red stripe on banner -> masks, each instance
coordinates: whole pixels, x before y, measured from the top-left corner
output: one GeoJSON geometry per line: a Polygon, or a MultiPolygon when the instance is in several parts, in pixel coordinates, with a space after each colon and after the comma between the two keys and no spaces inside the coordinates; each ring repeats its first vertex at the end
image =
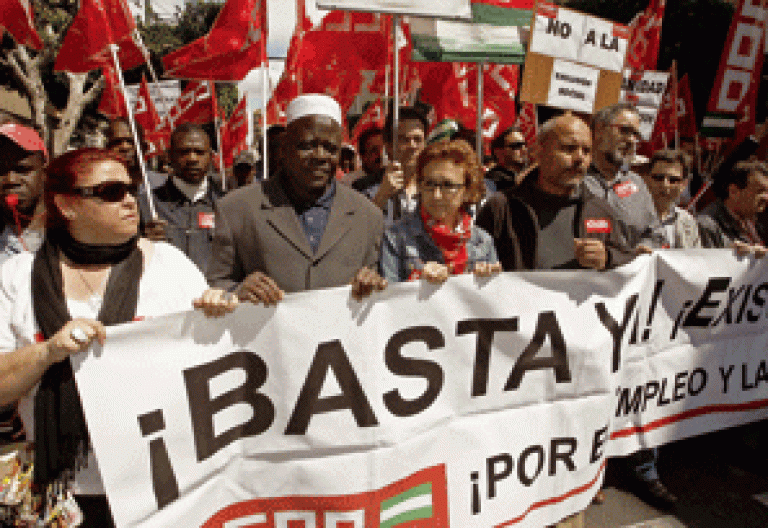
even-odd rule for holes
{"type": "Polygon", "coordinates": [[[606,463],[604,460],[596,475],[591,481],[564,494],[534,503],[526,509],[526,511],[521,515],[503,523],[496,525],[496,528],[500,528],[513,525],[521,521],[533,510],[561,502],[576,495],[586,492],[597,482],[605,467],[606,463]]]}
{"type": "Polygon", "coordinates": [[[707,414],[741,412],[768,407],[768,399],[763,399],[750,402],[735,404],[720,404],[701,407],[663,418],[653,421],[643,426],[632,427],[616,431],[611,434],[611,439],[623,438],[638,433],[645,432],[677,422],[707,414]]]}

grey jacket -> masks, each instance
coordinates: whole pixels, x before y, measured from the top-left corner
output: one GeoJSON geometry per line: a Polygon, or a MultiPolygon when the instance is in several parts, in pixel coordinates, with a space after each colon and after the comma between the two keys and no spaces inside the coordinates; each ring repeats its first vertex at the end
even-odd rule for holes
{"type": "MultiPolygon", "coordinates": [[[[399,282],[406,281],[414,270],[421,269],[425,263],[430,262],[444,263],[442,252],[427,232],[418,211],[406,214],[385,231],[382,246],[382,252],[380,262],[380,270],[383,277],[391,282],[399,282]]],[[[485,262],[494,263],[498,261],[492,238],[489,234],[479,227],[472,225],[469,239],[467,243],[467,269],[472,269],[477,262],[485,262]]]]}
{"type": "MultiPolygon", "coordinates": [[[[697,217],[701,233],[703,245],[708,248],[721,248],[730,247],[734,241],[738,241],[750,243],[749,239],[744,234],[740,223],[728,210],[724,204],[722,199],[718,198],[701,211],[697,217]]],[[[766,240],[765,233],[757,231],[763,241],[766,240]]]]}
{"type": "Polygon", "coordinates": [[[674,248],[698,248],[702,247],[702,242],[699,227],[695,218],[687,211],[679,207],[675,207],[673,218],[651,227],[642,235],[640,243],[653,248],[661,248],[665,247],[674,248]]]}

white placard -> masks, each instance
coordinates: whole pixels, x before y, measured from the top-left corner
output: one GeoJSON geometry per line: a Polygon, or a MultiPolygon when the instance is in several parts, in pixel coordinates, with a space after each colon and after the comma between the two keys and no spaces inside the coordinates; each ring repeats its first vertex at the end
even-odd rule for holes
{"type": "MultiPolygon", "coordinates": [[[[150,81],[148,84],[151,97],[159,116],[162,118],[173,106],[179,97],[181,92],[179,80],[166,80],[155,83],[150,81]]],[[[130,104],[134,107],[140,84],[126,86],[130,104]]]]}
{"type": "Polygon", "coordinates": [[[590,113],[593,111],[599,74],[599,70],[567,61],[555,60],[553,64],[548,96],[547,104],[554,107],[590,113]]]}
{"type": "Polygon", "coordinates": [[[472,19],[470,0],[317,0],[317,8],[328,10],[344,10],[363,11],[446,18],[472,19]]]}
{"type": "Polygon", "coordinates": [[[624,74],[620,100],[634,103],[640,114],[640,131],[643,140],[648,141],[651,137],[666,88],[669,76],[668,72],[653,71],[649,70],[643,72],[636,79],[631,69],[625,69],[624,74]]]}

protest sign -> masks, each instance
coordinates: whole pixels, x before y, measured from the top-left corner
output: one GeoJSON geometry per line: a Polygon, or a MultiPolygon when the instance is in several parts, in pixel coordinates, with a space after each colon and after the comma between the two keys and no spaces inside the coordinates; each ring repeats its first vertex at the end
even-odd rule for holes
{"type": "Polygon", "coordinates": [[[327,10],[342,10],[363,11],[421,16],[467,19],[471,18],[470,0],[317,0],[317,8],[327,10]]]}
{"type": "Polygon", "coordinates": [[[203,526],[208,527],[262,526],[395,527],[408,520],[422,519],[420,526],[545,526],[587,506],[600,485],[607,457],[768,416],[768,313],[768,262],[735,258],[731,250],[659,251],[613,271],[507,273],[487,280],[461,275],[438,287],[422,281],[395,285],[362,304],[351,301],[348,287],[289,295],[276,307],[243,306],[222,320],[191,312],[110,328],[106,346],[73,358],[78,387],[113,514],[119,527],[203,526]]]}
{"type": "MultiPolygon", "coordinates": [[[[176,80],[165,80],[163,81],[148,83],[151,98],[158,113],[162,118],[175,104],[181,94],[180,81],[176,80]]],[[[127,85],[126,88],[130,104],[135,105],[138,94],[141,84],[127,85]]]]}
{"type": "Polygon", "coordinates": [[[647,141],[651,138],[659,111],[666,89],[669,76],[669,72],[652,71],[648,70],[640,71],[625,68],[621,93],[621,100],[634,103],[640,115],[640,130],[643,141],[647,141]]]}
{"type": "Polygon", "coordinates": [[[622,78],[622,70],[628,42],[628,30],[625,26],[541,1],[537,6],[531,31],[530,45],[525,65],[536,64],[534,68],[525,67],[521,97],[523,101],[585,112],[591,112],[618,101],[622,78]],[[561,74],[568,69],[579,72],[579,81],[597,77],[597,83],[587,92],[580,90],[573,91],[574,86],[559,86],[555,90],[550,84],[559,80],[554,70],[559,70],[561,74]],[[585,68],[593,69],[595,74],[585,75],[585,68]],[[570,67],[566,65],[566,61],[581,65],[570,67]],[[587,109],[587,100],[591,101],[591,106],[587,109]]]}

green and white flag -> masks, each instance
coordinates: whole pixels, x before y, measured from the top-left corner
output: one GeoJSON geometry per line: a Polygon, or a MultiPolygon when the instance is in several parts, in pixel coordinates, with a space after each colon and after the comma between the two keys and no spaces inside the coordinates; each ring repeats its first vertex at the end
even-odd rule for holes
{"type": "Polygon", "coordinates": [[[736,125],[736,114],[708,112],[703,119],[700,132],[704,137],[733,137],[736,125]]]}
{"type": "Polygon", "coordinates": [[[433,515],[432,486],[431,481],[412,488],[389,499],[382,501],[380,512],[380,528],[393,528],[403,523],[421,519],[430,519],[433,515]]]}
{"type": "Polygon", "coordinates": [[[414,17],[410,19],[411,34],[413,45],[412,59],[416,61],[433,62],[483,62],[506,64],[523,64],[525,57],[524,43],[527,43],[532,12],[532,2],[525,0],[472,0],[472,22],[455,21],[414,17]]]}

